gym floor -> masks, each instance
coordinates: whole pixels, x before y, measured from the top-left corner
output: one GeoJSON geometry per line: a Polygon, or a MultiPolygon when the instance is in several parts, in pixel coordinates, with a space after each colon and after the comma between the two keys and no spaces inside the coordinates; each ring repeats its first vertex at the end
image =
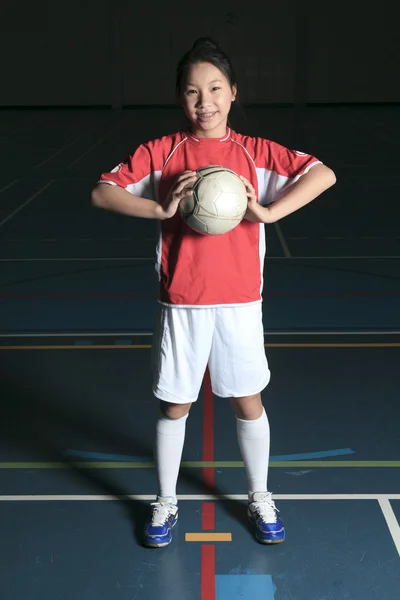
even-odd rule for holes
{"type": "Polygon", "coordinates": [[[157,487],[152,452],[157,404],[152,396],[150,358],[157,289],[153,263],[157,225],[93,209],[89,194],[100,173],[112,168],[141,142],[178,129],[181,115],[175,109],[95,110],[1,110],[0,139],[3,166],[0,187],[0,370],[1,409],[0,570],[1,600],[199,600],[233,600],[259,598],[266,600],[400,600],[400,436],[399,432],[400,288],[399,176],[400,112],[396,107],[313,107],[299,113],[288,107],[248,108],[246,133],[267,137],[295,149],[313,153],[337,173],[337,185],[307,207],[267,230],[268,254],[265,266],[264,311],[265,343],[273,377],[262,397],[271,423],[271,458],[269,483],[286,528],[287,540],[279,546],[262,546],[255,541],[246,521],[246,481],[237,443],[234,416],[226,400],[213,398],[206,373],[201,395],[190,415],[179,484],[180,518],[170,547],[153,551],[142,546],[142,530],[157,487]]]}

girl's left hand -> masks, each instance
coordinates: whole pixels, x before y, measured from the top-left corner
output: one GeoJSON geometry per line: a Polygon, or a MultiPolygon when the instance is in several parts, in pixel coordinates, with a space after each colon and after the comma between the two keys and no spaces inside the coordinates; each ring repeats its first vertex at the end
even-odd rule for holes
{"type": "Polygon", "coordinates": [[[256,191],[250,182],[244,177],[240,175],[240,178],[246,187],[246,191],[248,199],[248,207],[244,218],[249,221],[261,223],[261,222],[265,222],[265,218],[264,214],[263,214],[265,210],[257,201],[256,191]]]}

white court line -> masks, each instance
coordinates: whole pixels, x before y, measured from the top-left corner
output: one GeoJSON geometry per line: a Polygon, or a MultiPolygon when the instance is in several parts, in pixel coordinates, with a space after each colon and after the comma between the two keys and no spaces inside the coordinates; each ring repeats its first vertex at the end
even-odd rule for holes
{"type": "Polygon", "coordinates": [[[275,222],[274,224],[277,234],[277,236],[281,244],[284,254],[286,258],[290,258],[291,254],[288,246],[280,226],[278,222],[275,222]]]}
{"type": "MultiPolygon", "coordinates": [[[[47,333],[14,333],[0,334],[0,338],[40,338],[63,337],[136,337],[153,336],[153,332],[106,332],[102,333],[97,332],[47,333]]],[[[380,336],[393,335],[400,335],[400,331],[347,331],[343,332],[337,331],[307,331],[303,332],[299,331],[292,332],[288,331],[279,332],[270,332],[266,331],[263,335],[268,336],[353,336],[376,335],[380,336]]]]}
{"type": "MultiPolygon", "coordinates": [[[[130,500],[143,501],[154,500],[155,494],[131,495],[94,495],[0,495],[0,501],[111,501],[130,500]]],[[[273,494],[274,500],[372,500],[379,501],[400,500],[400,494],[273,494]]],[[[207,494],[201,495],[190,495],[178,495],[176,499],[184,501],[214,501],[237,500],[248,500],[248,494],[238,494],[216,495],[207,494]]]]}
{"type": "MultiPolygon", "coordinates": [[[[400,528],[392,508],[390,504],[390,500],[400,500],[400,494],[278,494],[274,495],[274,500],[297,500],[312,501],[355,500],[363,500],[378,501],[384,516],[396,548],[400,556],[400,528]]],[[[125,495],[121,496],[105,495],[6,495],[0,496],[0,502],[31,501],[125,501],[129,500],[144,501],[154,501],[155,495],[149,495],[125,495]]],[[[177,495],[178,501],[215,501],[238,500],[245,501],[249,498],[247,494],[229,494],[225,495],[177,495]]]]}
{"type": "MultiPolygon", "coordinates": [[[[399,259],[400,255],[358,255],[336,256],[332,255],[318,256],[295,256],[291,255],[289,260],[338,260],[345,259],[343,260],[354,259],[358,260],[373,259],[399,259]]],[[[274,257],[268,255],[265,260],[266,262],[276,260],[284,260],[289,257],[282,257],[278,256],[274,257]]]]}
{"type": "Polygon", "coordinates": [[[152,262],[156,261],[154,257],[150,258],[118,257],[113,258],[101,257],[84,257],[50,258],[26,258],[0,258],[0,262],[71,262],[76,261],[83,262],[116,261],[147,262],[151,261],[152,262]]]}
{"type": "Polygon", "coordinates": [[[391,132],[393,132],[397,134],[400,134],[400,129],[397,129],[393,127],[382,121],[373,119],[369,116],[368,117],[364,115],[357,114],[356,118],[360,121],[362,121],[368,125],[369,126],[371,126],[371,122],[373,124],[377,127],[381,129],[384,128],[391,132]]]}
{"type": "MultiPolygon", "coordinates": [[[[57,262],[80,261],[84,262],[97,261],[129,261],[133,262],[137,261],[154,262],[156,257],[144,257],[140,258],[134,257],[76,257],[54,258],[32,258],[24,257],[22,258],[0,258],[0,262],[57,262]]],[[[277,260],[369,260],[400,259],[400,255],[380,255],[376,256],[370,255],[372,256],[290,256],[290,258],[285,256],[279,257],[267,257],[265,262],[269,262],[277,260]]]]}
{"type": "Polygon", "coordinates": [[[42,161],[33,167],[33,169],[37,169],[41,167],[47,163],[52,159],[60,154],[71,146],[73,145],[81,139],[88,135],[89,135],[90,132],[85,132],[85,133],[79,136],[52,154],[47,158],[42,161]]]}
{"type": "Polygon", "coordinates": [[[120,127],[125,123],[125,119],[122,119],[115,127],[110,130],[109,130],[107,134],[101,138],[87,150],[82,154],[75,160],[67,166],[67,170],[71,168],[75,165],[95,148],[105,141],[106,139],[120,127]]]}
{"type": "Polygon", "coordinates": [[[99,124],[88,130],[84,133],[76,138],[42,161],[35,166],[34,169],[41,167],[55,157],[83,138],[95,132],[98,128],[102,127],[108,123],[112,118],[112,114],[103,124],[99,124]]]}
{"type": "Polygon", "coordinates": [[[378,500],[390,532],[399,555],[400,555],[400,527],[389,500],[389,498],[380,497],[378,500]]]}
{"type": "Polygon", "coordinates": [[[384,141],[388,141],[393,144],[398,146],[400,143],[397,139],[393,139],[393,136],[387,135],[382,134],[382,129],[386,128],[385,129],[390,132],[399,135],[400,131],[389,126],[379,121],[375,121],[365,116],[357,115],[356,118],[360,124],[360,126],[363,125],[362,129],[365,131],[365,124],[367,125],[368,133],[371,136],[384,141]],[[372,122],[376,127],[376,129],[370,126],[372,122]]]}
{"type": "Polygon", "coordinates": [[[34,199],[50,186],[54,181],[55,180],[51,180],[51,181],[29,198],[21,205],[18,207],[11,213],[0,222],[0,227],[2,227],[5,223],[9,221],[25,207],[34,199]]]}
{"type": "Polygon", "coordinates": [[[80,332],[76,333],[38,333],[40,334],[30,333],[26,334],[20,333],[12,334],[14,333],[4,334],[0,334],[0,338],[30,338],[65,337],[83,337],[81,336],[90,337],[115,337],[136,336],[140,337],[145,336],[151,336],[154,334],[151,332],[146,332],[140,333],[136,332],[128,333],[124,332],[124,333],[117,332],[115,333],[93,333],[85,332],[81,333],[80,332]]]}
{"type": "Polygon", "coordinates": [[[19,181],[20,181],[19,179],[15,179],[4,187],[0,189],[0,193],[1,193],[6,190],[10,188],[11,186],[15,184],[19,181]]]}

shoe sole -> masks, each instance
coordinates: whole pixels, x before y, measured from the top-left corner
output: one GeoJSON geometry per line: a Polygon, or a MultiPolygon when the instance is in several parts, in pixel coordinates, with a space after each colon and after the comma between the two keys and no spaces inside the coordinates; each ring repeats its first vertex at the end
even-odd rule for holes
{"type": "Polygon", "coordinates": [[[285,541],[285,538],[277,539],[273,540],[269,540],[261,539],[256,535],[255,534],[256,539],[259,543],[269,545],[273,545],[277,544],[282,543],[285,541]]]}
{"type": "Polygon", "coordinates": [[[168,546],[172,541],[172,538],[171,541],[165,543],[161,543],[155,544],[149,543],[145,541],[144,544],[146,547],[151,548],[160,548],[168,546]]]}

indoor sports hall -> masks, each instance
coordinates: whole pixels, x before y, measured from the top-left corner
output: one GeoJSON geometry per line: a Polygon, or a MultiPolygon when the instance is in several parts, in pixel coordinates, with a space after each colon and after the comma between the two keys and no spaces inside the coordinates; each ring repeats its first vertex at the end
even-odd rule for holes
{"type": "Polygon", "coordinates": [[[11,600],[395,600],[400,600],[400,414],[399,391],[400,339],[400,232],[399,228],[400,86],[394,71],[399,49],[391,14],[360,14],[353,7],[341,13],[312,2],[307,17],[289,0],[263,8],[268,38],[262,43],[262,20],[240,2],[222,3],[213,25],[201,14],[192,29],[188,7],[154,16],[152,6],[137,8],[123,1],[114,9],[104,1],[69,2],[67,8],[41,1],[10,6],[1,25],[3,88],[0,98],[1,179],[0,184],[0,600],[11,600]],[[247,522],[245,474],[236,438],[235,419],[226,399],[214,397],[206,371],[201,393],[189,416],[178,488],[180,515],[170,547],[150,550],[142,544],[143,529],[156,488],[153,442],[158,404],[152,394],[151,354],[158,288],[154,266],[158,227],[154,220],[134,219],[93,208],[89,196],[101,173],[112,169],[139,144],[182,127],[182,114],[174,99],[174,64],[197,35],[214,35],[236,59],[243,109],[236,117],[240,131],[274,140],[299,151],[310,152],[334,170],[338,183],[304,209],[266,228],[267,250],[264,272],[263,313],[266,351],[272,375],[262,397],[272,429],[269,484],[286,529],[286,543],[268,546],[257,543],[247,522]],[[166,32],[149,44],[150,18],[166,32]],[[239,46],[251,27],[254,34],[246,45],[239,46]],[[181,38],[172,35],[175,17],[181,38]],[[328,33],[323,25],[328,19],[333,28],[328,33]]]}

